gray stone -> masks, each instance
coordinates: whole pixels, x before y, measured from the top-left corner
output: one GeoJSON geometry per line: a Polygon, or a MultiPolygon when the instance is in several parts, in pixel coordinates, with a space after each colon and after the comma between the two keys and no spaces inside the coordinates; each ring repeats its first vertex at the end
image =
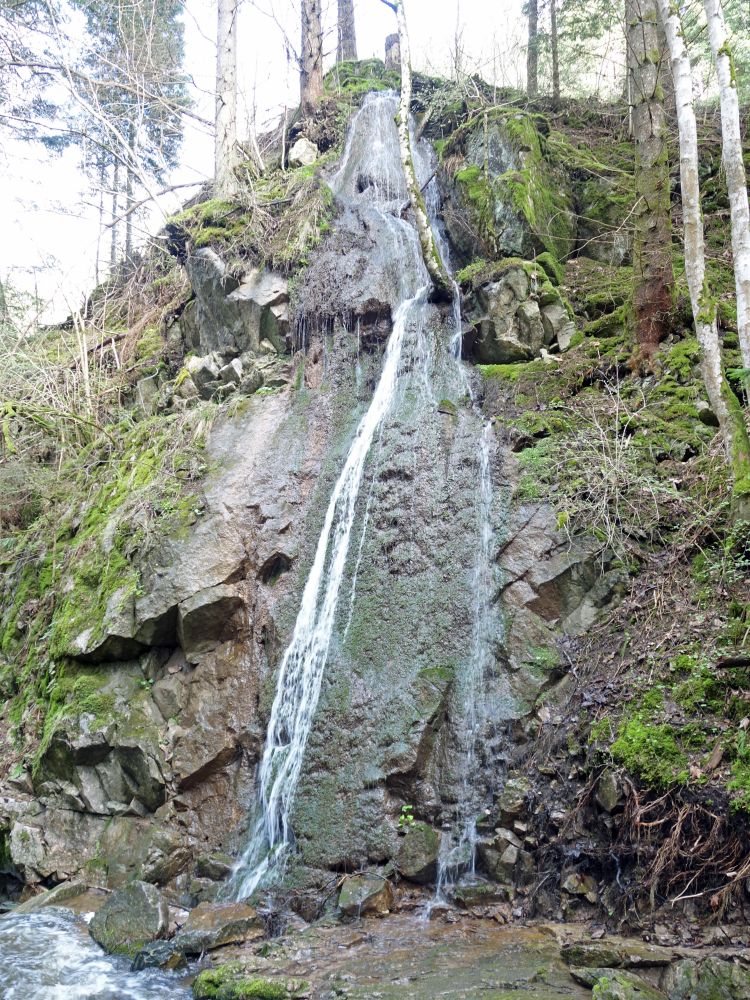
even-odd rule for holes
{"type": "Polygon", "coordinates": [[[136,954],[132,963],[132,971],[139,972],[147,968],[159,968],[166,971],[171,971],[186,968],[187,962],[184,955],[178,950],[171,941],[154,941],[147,945],[136,954]]]}
{"type": "Polygon", "coordinates": [[[225,854],[211,854],[213,855],[198,857],[196,865],[196,872],[199,877],[209,879],[213,881],[222,881],[228,877],[232,870],[234,862],[230,856],[225,854]]]}
{"type": "Polygon", "coordinates": [[[178,637],[185,656],[190,660],[214,647],[228,628],[233,616],[243,605],[242,597],[236,585],[222,584],[194,594],[178,606],[178,637]]]}
{"type": "Polygon", "coordinates": [[[527,808],[527,798],[530,788],[530,783],[528,779],[521,777],[514,777],[506,781],[497,803],[502,817],[506,821],[515,819],[525,815],[527,808]]]}
{"type": "Polygon", "coordinates": [[[78,897],[87,891],[88,887],[85,883],[76,881],[66,881],[52,889],[44,891],[13,908],[14,914],[25,913],[32,913],[50,906],[62,906],[67,902],[78,897]]]}
{"type": "Polygon", "coordinates": [[[256,911],[245,903],[216,904],[205,902],[191,910],[185,923],[172,942],[175,949],[187,955],[195,955],[227,945],[240,943],[250,940],[258,940],[265,937],[265,928],[262,920],[256,911]]]}
{"type": "Polygon", "coordinates": [[[561,884],[561,889],[571,895],[584,897],[588,902],[595,903],[598,901],[598,889],[596,880],[590,876],[574,872],[566,875],[563,873],[561,884]]]}
{"type": "Polygon", "coordinates": [[[622,801],[622,790],[621,785],[615,773],[610,770],[605,770],[602,774],[597,784],[595,794],[595,800],[604,811],[611,813],[616,810],[622,801]]]}
{"type": "Polygon", "coordinates": [[[437,870],[437,862],[440,844],[439,833],[427,824],[422,822],[417,822],[406,830],[401,842],[396,858],[396,866],[403,877],[419,884],[429,884],[435,881],[437,870]]]}
{"type": "Polygon", "coordinates": [[[343,914],[347,916],[363,916],[369,914],[381,916],[389,912],[393,904],[393,889],[388,879],[375,875],[354,875],[345,879],[339,894],[338,905],[343,914]]]}
{"type": "Polygon", "coordinates": [[[89,925],[89,931],[93,939],[109,953],[127,954],[133,957],[150,942],[166,937],[169,927],[169,910],[166,902],[157,888],[149,883],[136,881],[114,892],[95,915],[89,925]]]}
{"type": "Polygon", "coordinates": [[[141,415],[146,417],[153,415],[156,411],[159,400],[159,385],[157,375],[152,375],[139,380],[136,384],[136,406],[141,415]]]}
{"type": "Polygon", "coordinates": [[[544,330],[544,340],[547,347],[556,341],[561,351],[567,350],[575,333],[575,325],[572,321],[563,303],[559,301],[544,306],[541,312],[541,320],[544,330]]]}
{"type": "Polygon", "coordinates": [[[201,357],[192,356],[186,359],[185,366],[198,393],[202,399],[209,400],[215,395],[219,378],[220,367],[214,354],[201,357]]]}
{"type": "Polygon", "coordinates": [[[308,166],[314,164],[317,160],[319,156],[319,150],[316,144],[303,136],[296,140],[289,152],[289,163],[291,167],[308,166]]]}

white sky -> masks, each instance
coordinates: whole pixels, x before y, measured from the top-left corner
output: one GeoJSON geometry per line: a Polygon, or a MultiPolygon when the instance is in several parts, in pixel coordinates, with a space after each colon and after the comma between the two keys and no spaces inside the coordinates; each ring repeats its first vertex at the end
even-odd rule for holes
{"type": "MultiPolygon", "coordinates": [[[[95,196],[78,167],[78,151],[70,150],[59,157],[50,157],[36,145],[11,142],[0,153],[0,275],[50,301],[47,318],[64,316],[80,301],[85,290],[93,285],[98,228],[95,196]]],[[[525,63],[522,0],[407,0],[414,67],[442,74],[450,72],[457,29],[465,56],[464,68],[500,85],[522,86],[525,63]]],[[[239,31],[241,108],[247,122],[255,105],[259,131],[272,122],[285,102],[295,105],[298,91],[296,67],[285,58],[283,27],[294,45],[298,44],[297,16],[289,0],[243,0],[239,31]]],[[[208,120],[212,119],[215,48],[215,3],[210,0],[187,0],[185,69],[194,82],[195,111],[208,120]]],[[[355,8],[359,57],[382,56],[385,36],[395,30],[395,15],[379,0],[356,0],[355,8]]],[[[171,184],[208,179],[212,173],[213,139],[208,130],[192,122],[186,132],[180,167],[169,180],[171,184]]],[[[325,45],[330,65],[335,47],[334,0],[330,0],[325,45]]],[[[164,199],[164,210],[173,212],[191,193],[187,190],[164,199]]],[[[142,225],[157,230],[163,216],[155,211],[142,225]]]]}

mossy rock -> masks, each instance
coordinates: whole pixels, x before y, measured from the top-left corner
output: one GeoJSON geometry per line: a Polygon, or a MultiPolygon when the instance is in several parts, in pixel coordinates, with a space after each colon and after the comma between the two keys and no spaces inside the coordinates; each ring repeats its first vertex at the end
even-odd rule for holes
{"type": "Polygon", "coordinates": [[[305,994],[306,984],[298,982],[289,983],[251,975],[241,962],[230,962],[201,972],[193,984],[193,993],[196,1000],[273,1000],[291,1000],[296,996],[305,994]]]}
{"type": "Polygon", "coordinates": [[[532,257],[537,254],[549,253],[548,267],[568,255],[575,244],[575,214],[567,174],[547,157],[544,130],[545,121],[536,116],[521,112],[495,109],[489,115],[475,118],[456,132],[443,150],[443,161],[451,180],[450,195],[445,207],[446,224],[456,247],[468,258],[480,251],[490,258],[509,256],[532,257]]]}
{"type": "Polygon", "coordinates": [[[135,881],[113,893],[91,920],[89,931],[93,939],[108,953],[124,954],[132,958],[151,942],[166,937],[169,926],[169,908],[158,889],[149,883],[135,881]]]}

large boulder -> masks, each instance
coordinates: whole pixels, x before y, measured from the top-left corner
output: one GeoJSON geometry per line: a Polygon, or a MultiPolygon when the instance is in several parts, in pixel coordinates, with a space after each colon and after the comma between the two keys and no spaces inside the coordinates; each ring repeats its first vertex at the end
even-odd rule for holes
{"type": "Polygon", "coordinates": [[[370,914],[380,916],[386,915],[393,906],[393,891],[391,883],[387,878],[374,874],[349,876],[344,882],[339,894],[338,905],[343,914],[347,916],[362,916],[370,914]]]}
{"type": "Polygon", "coordinates": [[[144,882],[136,881],[114,892],[92,919],[89,928],[90,936],[108,953],[126,954],[133,957],[150,942],[166,937],[169,929],[169,907],[156,886],[144,882]]]}
{"type": "Polygon", "coordinates": [[[478,257],[490,259],[514,256],[531,258],[537,253],[548,250],[560,259],[570,253],[575,244],[575,219],[572,191],[567,175],[547,154],[545,138],[538,128],[538,119],[521,111],[498,110],[488,116],[479,116],[474,124],[457,132],[444,151],[443,161],[449,166],[441,172],[445,194],[444,215],[449,236],[461,255],[468,260],[478,257]]]}
{"type": "Polygon", "coordinates": [[[244,903],[230,903],[219,905],[208,903],[201,903],[189,913],[187,920],[172,942],[175,949],[187,955],[195,955],[230,944],[235,944],[250,940],[257,940],[265,937],[265,928],[262,920],[255,910],[244,903]]]}
{"type": "Polygon", "coordinates": [[[718,956],[712,956],[702,960],[696,959],[684,959],[673,964],[665,971],[661,984],[662,989],[670,1000],[746,1000],[750,1000],[750,967],[744,962],[718,956]]]}
{"type": "Polygon", "coordinates": [[[420,884],[429,884],[434,882],[437,874],[437,865],[440,846],[440,836],[438,832],[427,824],[422,822],[417,822],[406,830],[401,842],[395,861],[397,867],[402,876],[408,880],[420,884]]]}
{"type": "Polygon", "coordinates": [[[565,303],[540,266],[530,262],[510,259],[483,269],[470,280],[470,288],[464,298],[464,320],[468,327],[465,339],[469,352],[479,363],[498,364],[525,362],[539,356],[544,348],[568,349],[576,330],[565,303]]]}

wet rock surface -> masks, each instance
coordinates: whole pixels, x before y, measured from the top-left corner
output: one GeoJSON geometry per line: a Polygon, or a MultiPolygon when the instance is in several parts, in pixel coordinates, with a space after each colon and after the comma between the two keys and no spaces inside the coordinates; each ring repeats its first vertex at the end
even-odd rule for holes
{"type": "Polygon", "coordinates": [[[124,954],[133,957],[147,944],[167,936],[169,925],[169,910],[166,902],[157,888],[150,884],[136,881],[114,892],[95,915],[89,926],[91,937],[109,953],[124,954]]]}

